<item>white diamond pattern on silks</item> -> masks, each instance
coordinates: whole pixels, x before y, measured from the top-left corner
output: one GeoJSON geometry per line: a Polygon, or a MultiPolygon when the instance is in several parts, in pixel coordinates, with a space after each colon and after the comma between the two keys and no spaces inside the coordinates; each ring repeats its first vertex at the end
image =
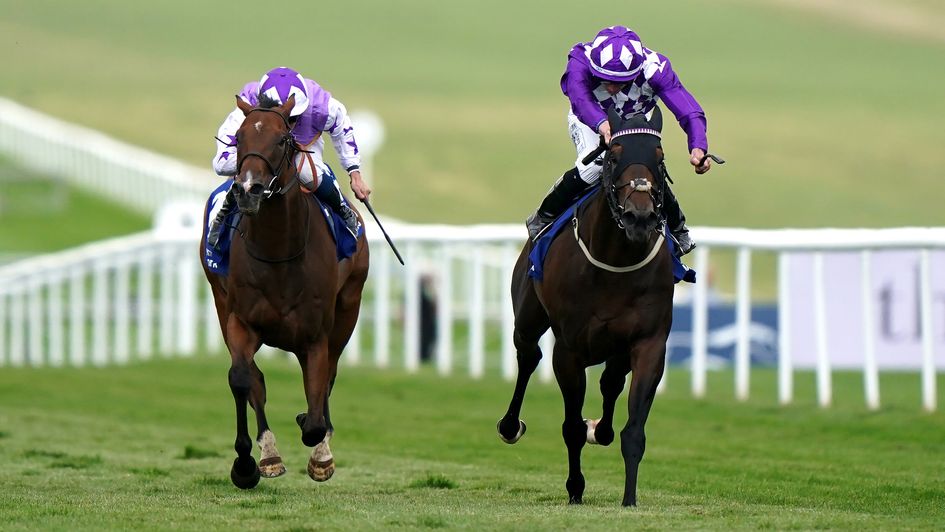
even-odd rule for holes
{"type": "Polygon", "coordinates": [[[622,63],[626,69],[630,69],[631,65],[634,55],[630,50],[623,46],[621,46],[620,56],[619,58],[622,63]]]}
{"type": "Polygon", "coordinates": [[[601,67],[606,68],[609,62],[613,59],[614,55],[613,44],[609,44],[601,50],[600,55],[600,63],[601,67]]]}

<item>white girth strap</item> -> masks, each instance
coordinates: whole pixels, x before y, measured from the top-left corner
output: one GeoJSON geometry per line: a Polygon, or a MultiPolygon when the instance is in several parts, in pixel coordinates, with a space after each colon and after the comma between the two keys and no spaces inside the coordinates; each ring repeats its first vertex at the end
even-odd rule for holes
{"type": "Polygon", "coordinates": [[[575,216],[572,220],[573,229],[575,238],[580,248],[589,262],[593,265],[604,270],[616,273],[625,273],[635,271],[641,269],[650,263],[655,258],[664,242],[664,237],[662,233],[659,233],[658,238],[648,255],[641,261],[635,264],[623,267],[614,267],[599,261],[592,256],[580,237],[578,231],[578,218],[575,216]]]}

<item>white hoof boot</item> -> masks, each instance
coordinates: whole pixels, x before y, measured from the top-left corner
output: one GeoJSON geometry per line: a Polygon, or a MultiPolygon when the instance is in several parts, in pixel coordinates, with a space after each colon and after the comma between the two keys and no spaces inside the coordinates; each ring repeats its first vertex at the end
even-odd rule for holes
{"type": "Polygon", "coordinates": [[[307,466],[307,472],[312,479],[318,482],[323,482],[329,480],[333,475],[335,471],[335,466],[329,444],[332,434],[331,432],[326,434],[325,438],[314,447],[307,466]]]}
{"type": "Polygon", "coordinates": [[[513,444],[517,442],[523,436],[527,429],[526,425],[523,420],[519,420],[519,427],[518,431],[514,437],[510,439],[506,439],[505,437],[499,429],[499,425],[501,424],[501,419],[497,424],[497,431],[501,440],[508,444],[513,444]]]}
{"type": "Polygon", "coordinates": [[[584,419],[585,423],[587,427],[586,440],[588,444],[598,444],[595,435],[596,428],[600,420],[598,419],[592,420],[584,419]]]}
{"type": "Polygon", "coordinates": [[[261,476],[268,478],[274,478],[282,475],[287,471],[277,449],[274,434],[268,430],[263,433],[261,437],[257,442],[260,449],[260,460],[258,466],[261,476]]]}

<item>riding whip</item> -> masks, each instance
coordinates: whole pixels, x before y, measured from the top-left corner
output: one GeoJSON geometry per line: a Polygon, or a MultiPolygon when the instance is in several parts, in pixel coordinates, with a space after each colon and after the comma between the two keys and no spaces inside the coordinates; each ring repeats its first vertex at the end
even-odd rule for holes
{"type": "Polygon", "coordinates": [[[385,230],[367,198],[360,200],[367,208],[382,232],[387,242],[401,264],[401,265],[405,265],[404,261],[395,245],[385,230]]]}

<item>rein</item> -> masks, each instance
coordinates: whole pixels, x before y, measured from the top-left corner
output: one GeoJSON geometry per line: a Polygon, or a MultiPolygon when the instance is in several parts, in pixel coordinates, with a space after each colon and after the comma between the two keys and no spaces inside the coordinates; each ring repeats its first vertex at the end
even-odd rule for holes
{"type": "Polygon", "coordinates": [[[643,260],[635,264],[623,267],[611,266],[594,258],[580,237],[578,228],[579,224],[577,214],[572,219],[573,232],[580,249],[591,264],[603,270],[615,273],[625,273],[640,270],[652,262],[659,252],[665,240],[662,233],[658,233],[658,237],[651,250],[643,260]]]}

